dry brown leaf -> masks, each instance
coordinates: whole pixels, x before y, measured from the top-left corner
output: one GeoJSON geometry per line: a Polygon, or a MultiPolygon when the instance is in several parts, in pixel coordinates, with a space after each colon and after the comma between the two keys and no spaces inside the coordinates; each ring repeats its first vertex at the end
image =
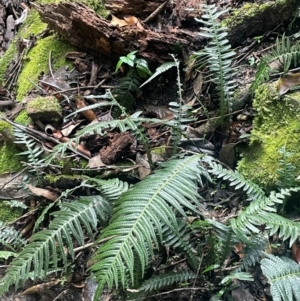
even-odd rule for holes
{"type": "MultiPolygon", "coordinates": [[[[97,119],[97,117],[93,111],[89,109],[90,110],[83,111],[81,112],[84,117],[90,122],[91,122],[96,119],[97,119]]],[[[76,101],[76,105],[77,109],[80,109],[86,107],[86,105],[83,99],[79,98],[77,98],[76,101]]]]}
{"type": "Polygon", "coordinates": [[[129,16],[131,17],[124,17],[124,19],[127,23],[129,25],[135,25],[140,29],[144,29],[142,25],[139,20],[135,17],[133,16],[129,16]]]}
{"type": "Polygon", "coordinates": [[[36,187],[29,184],[26,184],[26,185],[32,193],[38,196],[41,196],[49,200],[54,201],[56,200],[58,196],[50,190],[36,187]]]}
{"type": "Polygon", "coordinates": [[[300,85],[300,73],[296,73],[292,74],[288,74],[284,77],[278,80],[278,92],[280,96],[285,94],[286,93],[292,88],[298,85],[300,85]]]}
{"type": "MultiPolygon", "coordinates": [[[[59,283],[59,281],[57,280],[55,281],[51,281],[49,282],[36,285],[33,286],[25,290],[22,294],[22,295],[39,294],[44,294],[42,293],[47,292],[48,294],[48,290],[59,283]]],[[[54,296],[55,297],[56,297],[55,293],[54,296]]]]}
{"type": "Polygon", "coordinates": [[[126,21],[118,18],[113,15],[112,14],[112,19],[110,24],[113,25],[117,26],[118,25],[120,27],[127,26],[128,24],[126,21]]]}
{"type": "Polygon", "coordinates": [[[89,160],[88,167],[91,168],[98,168],[106,166],[102,161],[99,153],[98,155],[93,157],[89,160]]]}

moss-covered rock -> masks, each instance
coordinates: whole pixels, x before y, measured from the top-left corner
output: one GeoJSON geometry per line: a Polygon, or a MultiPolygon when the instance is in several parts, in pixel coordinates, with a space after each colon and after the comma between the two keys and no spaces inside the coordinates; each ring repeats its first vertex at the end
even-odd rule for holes
{"type": "Polygon", "coordinates": [[[4,141],[10,141],[10,142],[14,141],[13,130],[12,126],[10,124],[3,120],[0,120],[0,143],[2,143],[4,141]]]}
{"type": "Polygon", "coordinates": [[[251,134],[251,140],[250,145],[244,153],[242,159],[238,165],[238,170],[246,177],[268,190],[275,188],[278,178],[277,171],[279,168],[279,161],[281,157],[278,151],[281,147],[285,145],[287,151],[295,154],[290,158],[290,162],[297,167],[296,171],[300,171],[300,152],[299,148],[300,134],[300,92],[290,94],[289,97],[284,97],[280,98],[276,90],[276,84],[269,85],[263,84],[256,90],[253,106],[257,113],[253,125],[254,127],[251,134]]]}
{"type": "Polygon", "coordinates": [[[28,100],[28,103],[26,107],[26,112],[31,119],[35,121],[39,120],[46,123],[56,123],[62,120],[62,109],[57,99],[53,96],[49,96],[47,97],[39,97],[32,99],[28,100]]]}

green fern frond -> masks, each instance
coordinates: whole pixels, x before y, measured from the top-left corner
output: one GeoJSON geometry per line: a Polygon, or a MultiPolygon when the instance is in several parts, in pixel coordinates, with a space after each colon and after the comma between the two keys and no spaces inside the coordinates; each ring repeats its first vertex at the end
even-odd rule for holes
{"type": "Polygon", "coordinates": [[[237,218],[230,221],[233,229],[238,229],[245,232],[250,230],[251,232],[258,233],[260,232],[259,226],[264,226],[269,231],[271,235],[278,231],[279,231],[279,237],[285,240],[290,238],[290,245],[294,242],[300,233],[300,224],[280,216],[274,212],[276,212],[275,204],[283,204],[286,197],[290,195],[290,191],[299,191],[299,188],[293,188],[289,189],[283,189],[278,193],[272,191],[268,197],[261,198],[251,202],[249,206],[242,212],[241,212],[237,218]]]}
{"type": "Polygon", "coordinates": [[[293,156],[293,153],[289,152],[286,150],[286,146],[284,144],[284,146],[280,148],[278,152],[281,156],[281,160],[280,158],[279,163],[280,167],[277,170],[278,180],[275,184],[280,188],[288,188],[294,186],[295,182],[295,170],[296,168],[292,163],[288,162],[288,159],[293,156]]]}
{"type": "Polygon", "coordinates": [[[228,180],[230,182],[230,186],[235,186],[235,189],[243,189],[250,199],[254,199],[261,198],[265,197],[265,194],[263,190],[256,184],[249,180],[246,180],[239,172],[235,171],[228,170],[222,167],[222,165],[218,164],[211,160],[209,173],[210,173],[224,180],[228,180]]]}
{"type": "Polygon", "coordinates": [[[283,257],[281,258],[272,255],[266,254],[266,258],[261,260],[261,268],[263,273],[267,278],[271,286],[270,291],[272,295],[274,301],[284,301],[291,300],[300,301],[300,265],[288,258],[283,257]]]}
{"type": "Polygon", "coordinates": [[[22,238],[21,234],[11,226],[8,226],[7,223],[0,221],[0,244],[9,247],[13,247],[14,249],[18,249],[23,246],[26,245],[26,241],[22,238]]]}
{"type": "Polygon", "coordinates": [[[263,57],[257,67],[257,71],[255,75],[255,79],[251,86],[251,90],[254,91],[263,83],[269,79],[271,74],[279,72],[278,68],[279,69],[283,69],[283,73],[287,73],[291,65],[296,66],[300,59],[300,43],[297,41],[295,45],[291,46],[290,39],[284,35],[283,35],[281,39],[279,38],[276,39],[276,43],[271,51],[271,53],[263,57]]]}
{"type": "Polygon", "coordinates": [[[165,246],[169,246],[175,249],[177,248],[180,251],[184,254],[187,259],[188,262],[193,270],[197,270],[199,262],[196,252],[196,251],[190,241],[190,232],[191,230],[187,227],[187,223],[184,221],[179,219],[177,220],[178,224],[178,232],[173,232],[171,228],[166,227],[163,231],[163,239],[162,244],[165,246]]]}
{"type": "Polygon", "coordinates": [[[96,263],[91,268],[99,283],[96,298],[101,294],[103,287],[107,284],[110,289],[114,284],[118,287],[120,282],[124,288],[129,285],[127,276],[129,276],[130,284],[134,285],[136,282],[134,271],[134,251],[138,253],[143,274],[149,262],[149,255],[153,257],[152,244],[158,245],[162,240],[163,226],[167,226],[178,233],[178,223],[173,209],[183,216],[186,216],[183,206],[193,212],[198,212],[197,207],[199,205],[197,189],[198,183],[202,185],[201,175],[210,178],[206,170],[200,163],[202,155],[195,155],[190,157],[186,157],[182,159],[174,159],[161,165],[163,167],[142,181],[134,185],[115,202],[113,216],[108,227],[104,229],[101,238],[113,237],[98,249],[93,259],[96,263]]]}
{"type": "Polygon", "coordinates": [[[106,180],[96,178],[92,178],[87,176],[84,176],[84,178],[96,184],[96,188],[106,200],[111,201],[113,201],[117,199],[124,193],[129,189],[129,184],[126,182],[122,181],[117,178],[114,178],[106,180]]]}
{"type": "Polygon", "coordinates": [[[154,276],[147,280],[143,282],[143,284],[139,287],[138,291],[151,292],[161,289],[165,287],[170,286],[175,283],[185,283],[193,279],[197,278],[196,274],[190,271],[181,271],[177,272],[172,272],[154,276]]]}
{"type": "Polygon", "coordinates": [[[166,62],[159,66],[153,74],[153,75],[148,78],[139,88],[143,87],[145,85],[161,74],[165,72],[171,68],[176,66],[176,63],[174,62],[166,62]]]}
{"type": "Polygon", "coordinates": [[[61,210],[53,213],[55,218],[50,224],[49,229],[37,233],[32,236],[30,242],[20,253],[18,257],[13,260],[4,277],[0,281],[0,295],[7,291],[13,283],[16,288],[29,277],[29,273],[33,267],[33,279],[42,278],[46,276],[50,266],[50,260],[54,270],[58,270],[58,261],[62,259],[64,270],[67,268],[68,256],[74,259],[73,237],[80,245],[84,245],[84,236],[83,229],[84,227],[89,237],[93,240],[93,230],[97,230],[98,221],[106,221],[110,215],[110,204],[98,195],[92,197],[86,197],[72,203],[61,203],[61,210]],[[68,252],[67,254],[63,246],[67,247],[68,252]]]}
{"type": "Polygon", "coordinates": [[[221,15],[229,11],[229,8],[218,12],[218,7],[214,5],[210,5],[202,4],[203,10],[202,19],[196,21],[204,23],[204,27],[200,28],[204,31],[199,33],[199,35],[209,39],[207,46],[202,50],[195,52],[193,56],[198,59],[198,62],[201,67],[208,66],[209,70],[209,76],[216,85],[218,93],[220,105],[221,116],[227,113],[231,110],[232,98],[236,85],[233,79],[236,73],[234,69],[231,67],[232,59],[236,53],[232,50],[227,37],[226,27],[222,26],[219,20],[218,20],[221,15]]]}

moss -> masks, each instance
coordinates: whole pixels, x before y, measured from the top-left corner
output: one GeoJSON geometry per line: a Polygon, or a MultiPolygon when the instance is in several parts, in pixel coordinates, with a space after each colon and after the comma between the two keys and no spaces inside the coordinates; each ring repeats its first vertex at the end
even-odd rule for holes
{"type": "Polygon", "coordinates": [[[8,143],[3,145],[0,148],[0,174],[6,173],[7,172],[18,171],[22,169],[23,168],[21,162],[21,157],[17,156],[17,155],[20,151],[17,147],[12,144],[8,143]]]}
{"type": "Polygon", "coordinates": [[[300,154],[299,150],[300,130],[300,125],[299,121],[300,115],[300,93],[293,93],[290,98],[279,98],[276,92],[276,86],[264,84],[258,88],[255,94],[255,98],[253,102],[253,106],[258,113],[253,123],[254,128],[251,134],[251,140],[250,145],[243,154],[243,158],[238,165],[238,170],[246,177],[252,180],[267,190],[275,189],[275,184],[278,179],[277,171],[279,167],[280,154],[278,152],[279,148],[286,145],[286,150],[295,154],[290,158],[290,162],[296,166],[296,170],[300,170],[300,154]]]}
{"type": "MultiPolygon", "coordinates": [[[[98,14],[103,17],[106,18],[110,13],[105,7],[105,1],[103,0],[72,0],[69,2],[78,2],[86,4],[86,5],[92,9],[98,14]]],[[[60,4],[58,3],[65,1],[63,0],[38,0],[37,3],[42,4],[50,4],[48,3],[56,4],[60,4]]]]}
{"type": "Polygon", "coordinates": [[[14,140],[13,135],[13,128],[10,124],[3,120],[0,120],[0,141],[12,141],[14,140]]]}
{"type": "Polygon", "coordinates": [[[21,213],[22,213],[22,209],[20,208],[12,208],[8,205],[7,205],[2,202],[0,202],[0,221],[6,222],[10,222],[20,217],[21,213]]]}
{"type": "Polygon", "coordinates": [[[66,42],[60,39],[55,35],[53,35],[38,41],[36,46],[31,50],[29,52],[25,59],[26,61],[23,68],[18,80],[17,100],[20,100],[26,96],[28,92],[33,86],[29,79],[33,82],[36,82],[41,72],[48,73],[49,69],[48,65],[49,55],[49,51],[51,50],[52,57],[53,61],[53,68],[54,70],[66,64],[67,64],[64,54],[75,49],[66,42]]]}
{"type": "Polygon", "coordinates": [[[32,123],[32,119],[28,116],[25,109],[21,111],[15,119],[14,121],[17,123],[27,126],[28,124],[32,123]]]}

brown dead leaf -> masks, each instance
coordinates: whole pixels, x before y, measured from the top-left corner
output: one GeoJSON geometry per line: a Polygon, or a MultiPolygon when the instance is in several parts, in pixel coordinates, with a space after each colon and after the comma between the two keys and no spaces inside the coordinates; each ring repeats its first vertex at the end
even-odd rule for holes
{"type": "Polygon", "coordinates": [[[113,15],[112,14],[112,19],[110,24],[113,25],[121,27],[126,26],[129,24],[124,20],[118,18],[113,15]]]}
{"type": "MultiPolygon", "coordinates": [[[[90,110],[83,111],[81,112],[84,117],[90,122],[91,122],[96,119],[97,119],[97,117],[93,111],[89,109],[90,110]]],[[[79,98],[77,98],[76,101],[76,105],[77,109],[80,109],[86,107],[86,105],[83,99],[79,98]]]]}
{"type": "Polygon", "coordinates": [[[56,200],[58,196],[53,192],[47,189],[44,189],[33,186],[29,184],[26,184],[26,185],[34,195],[41,196],[49,200],[54,201],[56,200]]]}
{"type": "Polygon", "coordinates": [[[129,16],[131,17],[124,17],[124,19],[127,23],[129,25],[135,25],[140,29],[144,29],[142,25],[139,20],[135,17],[133,16],[129,16]]]}
{"type": "Polygon", "coordinates": [[[140,178],[141,179],[145,178],[145,177],[151,173],[151,170],[149,162],[140,155],[142,154],[138,153],[136,155],[136,163],[139,165],[138,170],[140,178]]]}
{"type": "Polygon", "coordinates": [[[294,242],[292,245],[292,256],[293,260],[295,260],[299,265],[300,263],[300,246],[298,245],[294,242]]]}
{"type": "Polygon", "coordinates": [[[89,160],[88,167],[91,168],[98,168],[106,166],[102,161],[99,153],[98,155],[93,157],[89,160]]]}
{"type": "Polygon", "coordinates": [[[280,79],[279,78],[277,89],[278,87],[278,92],[280,96],[285,94],[286,93],[292,88],[298,85],[300,85],[300,73],[295,73],[293,74],[288,74],[284,77],[280,79]]]}
{"type": "MultiPolygon", "coordinates": [[[[49,282],[36,285],[33,286],[25,290],[22,294],[23,295],[38,294],[49,293],[49,289],[58,284],[60,282],[57,280],[55,281],[51,281],[49,282]]],[[[57,296],[52,292],[54,294],[54,298],[57,296]]]]}

